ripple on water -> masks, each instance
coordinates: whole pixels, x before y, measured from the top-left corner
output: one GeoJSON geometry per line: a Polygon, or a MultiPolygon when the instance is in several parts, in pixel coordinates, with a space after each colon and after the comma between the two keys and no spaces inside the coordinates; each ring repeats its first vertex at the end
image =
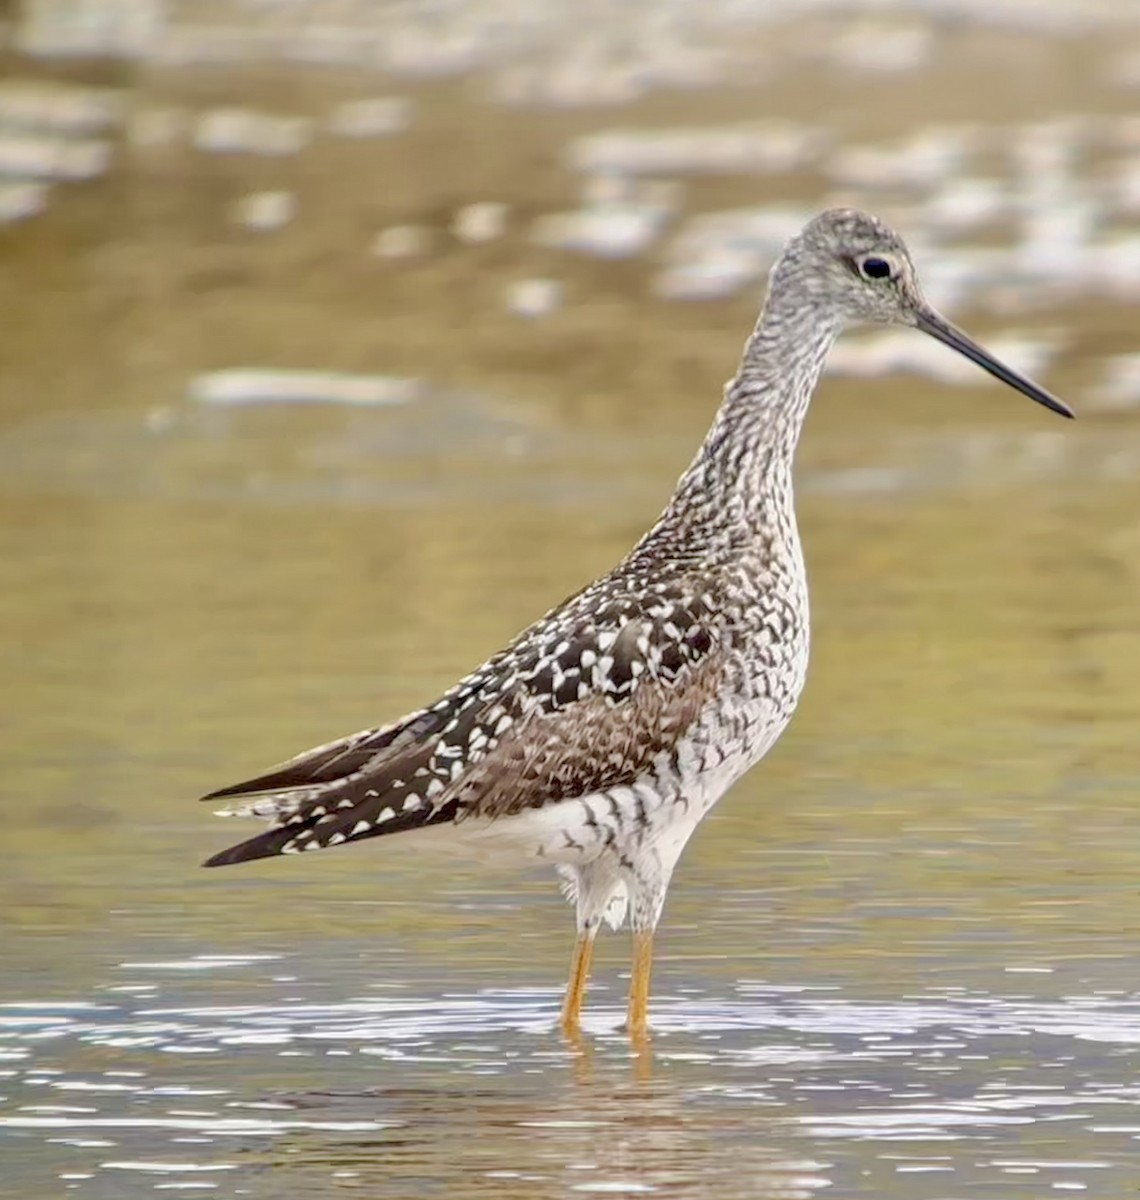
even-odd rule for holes
{"type": "MultiPolygon", "coordinates": [[[[558,1156],[594,1152],[639,1104],[684,1142],[685,1130],[711,1120],[731,1147],[757,1137],[787,1152],[804,1141],[834,1149],[833,1163],[764,1160],[773,1183],[759,1195],[812,1195],[851,1169],[846,1144],[873,1145],[876,1166],[916,1183],[967,1170],[971,1180],[1029,1175],[1078,1190],[1110,1177],[1135,1149],[1140,1123],[1133,1048],[1140,1042],[1140,997],[1097,993],[1040,999],[962,992],[877,1002],[850,999],[833,987],[775,988],[744,982],[728,997],[693,992],[682,999],[662,998],[656,1008],[655,1072],[637,1086],[616,1007],[602,1005],[589,1014],[592,1053],[575,1050],[553,1039],[558,997],[552,989],[486,990],[463,995],[354,997],[326,1002],[180,1003],[177,996],[183,971],[215,970],[223,994],[235,973],[273,969],[274,956],[207,956],[126,964],[134,971],[168,974],[169,1002],[118,993],[114,1002],[29,1003],[0,1006],[0,1046],[27,1055],[4,1073],[0,1133],[68,1167],[66,1183],[98,1190],[136,1174],[177,1190],[220,1175],[243,1179],[277,1147],[305,1147],[306,1161],[343,1180],[378,1170],[382,1196],[383,1164],[416,1159],[416,1145],[456,1136],[455,1122],[502,1131],[502,1151],[558,1156]],[[171,1051],[212,1053],[208,1065],[179,1066],[171,1051]],[[355,1158],[339,1148],[343,1138],[356,1139],[355,1158]],[[1078,1153],[1055,1154],[1059,1138],[1078,1153]]],[[[572,1191],[608,1193],[658,1189],[656,1178],[622,1174],[591,1158],[598,1175],[572,1181],[572,1191]]]]}

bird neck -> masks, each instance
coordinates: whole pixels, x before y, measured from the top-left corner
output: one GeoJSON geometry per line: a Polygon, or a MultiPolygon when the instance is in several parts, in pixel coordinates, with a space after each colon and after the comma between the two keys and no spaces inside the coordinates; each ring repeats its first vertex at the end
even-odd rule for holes
{"type": "Polygon", "coordinates": [[[841,329],[839,322],[795,319],[795,310],[773,313],[771,305],[767,306],[745,348],[737,374],[726,386],[723,401],[697,459],[709,455],[722,469],[720,483],[729,488],[760,483],[770,472],[790,472],[808,407],[822,373],[827,356],[841,329]]]}
{"type": "Polygon", "coordinates": [[[702,446],[681,481],[659,525],[673,537],[682,527],[694,553],[709,556],[738,554],[757,542],[795,541],[792,477],[794,455],[806,413],[829,351],[841,329],[841,322],[813,309],[808,298],[774,288],[745,349],[738,373],[726,386],[723,401],[702,446]]]}

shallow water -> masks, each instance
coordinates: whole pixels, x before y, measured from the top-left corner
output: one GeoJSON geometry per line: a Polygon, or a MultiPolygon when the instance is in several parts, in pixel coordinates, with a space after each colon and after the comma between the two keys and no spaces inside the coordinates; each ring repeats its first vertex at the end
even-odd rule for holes
{"type": "MultiPolygon", "coordinates": [[[[814,662],[800,714],[776,750],[706,821],[678,870],[658,943],[651,1054],[633,1056],[621,1035],[626,939],[602,940],[580,1045],[554,1030],[573,923],[552,879],[409,855],[396,842],[209,873],[197,864],[240,833],[191,798],[296,751],[419,705],[621,554],[655,514],[697,442],[754,315],[755,292],[700,304],[666,304],[652,287],[664,256],[603,265],[535,246],[522,226],[577,202],[562,164],[575,139],[622,124],[624,112],[502,110],[473,83],[416,85],[412,129],[374,149],[317,141],[296,158],[267,162],[139,143],[104,180],[53,193],[47,212],[1,230],[0,677],[4,680],[0,988],[0,1195],[107,1199],[182,1190],[222,1196],[559,1196],[1018,1198],[1073,1192],[1117,1198],[1140,1188],[1140,832],[1135,821],[1140,717],[1140,439],[1131,400],[1096,411],[1105,357],[1134,349],[1135,309],[1084,279],[1072,289],[987,283],[961,319],[982,337],[1022,327],[1058,347],[1045,381],[1082,413],[1070,426],[1010,394],[900,375],[829,379],[811,417],[799,464],[802,520],[813,590],[814,662]],[[208,371],[261,368],[353,372],[422,381],[378,406],[202,404],[193,383],[208,371]],[[298,193],[297,220],[266,241],[226,217],[250,188],[298,193]],[[491,198],[513,206],[502,241],[464,248],[445,240],[456,208],[491,198]],[[380,228],[424,226],[436,246],[421,262],[377,265],[366,249],[380,228]],[[550,276],[566,285],[562,308],[528,322],[508,310],[512,285],[550,276]]],[[[1127,115],[1130,99],[1103,82],[1118,39],[938,35],[935,71],[852,85],[820,68],[808,20],[773,34],[801,74],[638,100],[630,124],[788,116],[850,139],[888,139],[953,120],[1036,124],[1127,115]],[[982,113],[971,89],[998,45],[1012,54],[982,113]]],[[[142,111],[188,113],[234,102],[315,114],[378,87],[348,72],[133,73],[114,80],[142,111]]],[[[743,203],[829,203],[833,179],[815,171],[686,182],[685,215],[743,203]]],[[[1086,146],[1073,178],[1099,195],[1103,165],[1086,146]]],[[[876,29],[851,21],[843,54],[872,53],[876,29]]],[[[933,266],[953,261],[954,238],[924,252],[933,266]]],[[[883,202],[918,220],[906,187],[883,202]]]]}
{"type": "Polygon", "coordinates": [[[283,965],[217,959],[132,965],[130,975],[140,981],[190,967],[212,1004],[164,1004],[165,981],[145,996],[24,1015],[16,1009],[5,1020],[40,1047],[21,1063],[20,1110],[6,1120],[13,1143],[47,1141],[85,1195],[120,1196],[130,1180],[246,1195],[334,1194],[351,1185],[379,1194],[548,1195],[591,1193],[806,1197],[833,1186],[839,1194],[942,1196],[967,1186],[972,1193],[1018,1195],[1070,1189],[1121,1195],[1134,1183],[1137,1087],[1130,1050],[1140,1032],[1138,1007],[1110,994],[1031,999],[954,989],[884,1002],[845,998],[839,985],[702,987],[694,982],[660,1008],[654,1062],[631,1062],[621,1038],[603,1032],[579,1050],[560,1048],[549,1033],[556,997],[544,989],[486,989],[424,1001],[381,987],[347,1001],[284,999],[321,988],[269,972],[283,965]],[[241,978],[283,999],[251,1003],[239,1000],[241,978]],[[216,1003],[232,988],[236,1003],[216,1003]]]}
{"type": "Polygon", "coordinates": [[[816,497],[805,506],[817,593],[816,668],[802,714],[778,751],[706,823],[677,876],[660,941],[651,1058],[632,1059],[620,1032],[626,940],[604,939],[582,1047],[566,1046],[554,1028],[572,921],[551,880],[408,859],[396,845],[209,873],[196,865],[233,835],[188,798],[249,766],[414,702],[615,551],[631,519],[605,505],[395,509],[382,521],[372,507],[244,507],[56,501],[51,542],[33,521],[8,521],[4,559],[38,582],[34,607],[6,590],[9,664],[25,702],[8,717],[4,1007],[0,1011],[5,1170],[14,1195],[132,1196],[171,1186],[230,1195],[520,1195],[647,1192],[687,1196],[958,1195],[1124,1194],[1138,1179],[1140,1003],[1133,966],[1140,929],[1133,750],[1137,639],[1121,525],[1084,490],[996,489],[894,505],[816,497]],[[1057,587],[1058,534],[1088,527],[1082,570],[1057,587]],[[491,519],[500,531],[475,557],[463,553],[491,519]]]}

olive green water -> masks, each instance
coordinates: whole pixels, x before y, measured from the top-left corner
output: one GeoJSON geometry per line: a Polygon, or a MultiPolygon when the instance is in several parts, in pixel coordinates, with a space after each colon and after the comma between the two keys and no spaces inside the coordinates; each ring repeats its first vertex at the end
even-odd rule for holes
{"type": "MultiPolygon", "coordinates": [[[[0,1195],[117,1198],[173,1188],[223,1196],[560,1197],[594,1193],[703,1197],[1131,1195],[1140,1185],[1138,724],[1140,720],[1140,478],[1131,467],[1135,417],[1089,417],[1069,427],[998,388],[950,389],[913,378],[825,385],[804,438],[801,506],[817,629],[809,688],[790,733],[704,824],[677,874],[659,942],[652,1057],[633,1061],[621,1036],[625,939],[601,944],[583,1047],[566,1046],[553,1029],[573,924],[551,881],[411,858],[397,842],[210,873],[197,863],[239,833],[192,798],[307,746],[417,706],[623,552],[657,511],[700,436],[753,317],[757,298],[685,307],[648,299],[638,264],[594,265],[538,252],[517,232],[489,248],[443,250],[419,265],[378,267],[360,251],[373,229],[401,219],[445,225],[451,205],[492,197],[534,212],[568,203],[558,147],[598,115],[505,113],[446,87],[425,90],[415,132],[376,150],[323,146],[281,165],[162,152],[125,159],[108,181],[71,191],[35,222],[0,231],[0,601],[4,820],[0,908],[0,1195]],[[405,372],[432,380],[431,394],[402,409],[201,411],[183,397],[194,371],[248,364],[405,372]],[[238,235],[219,214],[230,198],[286,176],[307,218],[270,240],[238,235]],[[520,324],[501,309],[506,281],[548,271],[570,280],[570,303],[546,322],[520,324]]],[[[1039,316],[1074,339],[1048,382],[1079,409],[1095,355],[1129,348],[1135,313],[1109,304],[1039,316]]],[[[295,108],[352,90],[343,78],[237,79],[224,75],[127,82],[158,101],[291,100],[295,108]]],[[[953,78],[906,82],[912,121],[962,116],[953,78]]],[[[1065,77],[1053,102],[1011,87],[1007,114],[1110,101],[1065,77]]],[[[823,80],[805,79],[786,101],[806,117],[848,114],[823,80]]],[[[709,185],[709,204],[819,189],[787,181],[709,185]]],[[[717,119],[773,101],[761,88],[697,100],[717,119]]],[[[861,120],[895,133],[899,117],[872,86],[861,120]]],[[[674,120],[663,100],[635,115],[674,120]]]]}

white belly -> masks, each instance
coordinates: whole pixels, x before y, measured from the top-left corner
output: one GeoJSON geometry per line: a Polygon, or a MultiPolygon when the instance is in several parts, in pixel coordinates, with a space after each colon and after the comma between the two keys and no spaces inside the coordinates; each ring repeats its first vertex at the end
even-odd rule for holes
{"type": "Polygon", "coordinates": [[[792,701],[776,704],[768,697],[725,699],[710,708],[694,725],[677,750],[675,765],[664,758],[640,782],[549,804],[502,818],[466,817],[454,823],[401,834],[470,859],[495,865],[518,866],[544,862],[562,866],[583,866],[604,857],[639,858],[648,853],[674,862],[701,820],[738,779],[765,755],[787,726],[806,665],[806,644],[798,670],[791,672],[792,701]]]}
{"type": "Polygon", "coordinates": [[[676,778],[654,779],[548,805],[499,819],[467,818],[448,828],[448,839],[457,850],[485,862],[518,862],[525,859],[572,865],[586,864],[609,852],[636,856],[653,847],[664,858],[677,856],[701,820],[738,779],[767,752],[787,724],[786,720],[753,726],[756,736],[745,745],[729,747],[721,761],[709,766],[709,755],[698,737],[688,740],[678,757],[682,769],[676,778]]]}

